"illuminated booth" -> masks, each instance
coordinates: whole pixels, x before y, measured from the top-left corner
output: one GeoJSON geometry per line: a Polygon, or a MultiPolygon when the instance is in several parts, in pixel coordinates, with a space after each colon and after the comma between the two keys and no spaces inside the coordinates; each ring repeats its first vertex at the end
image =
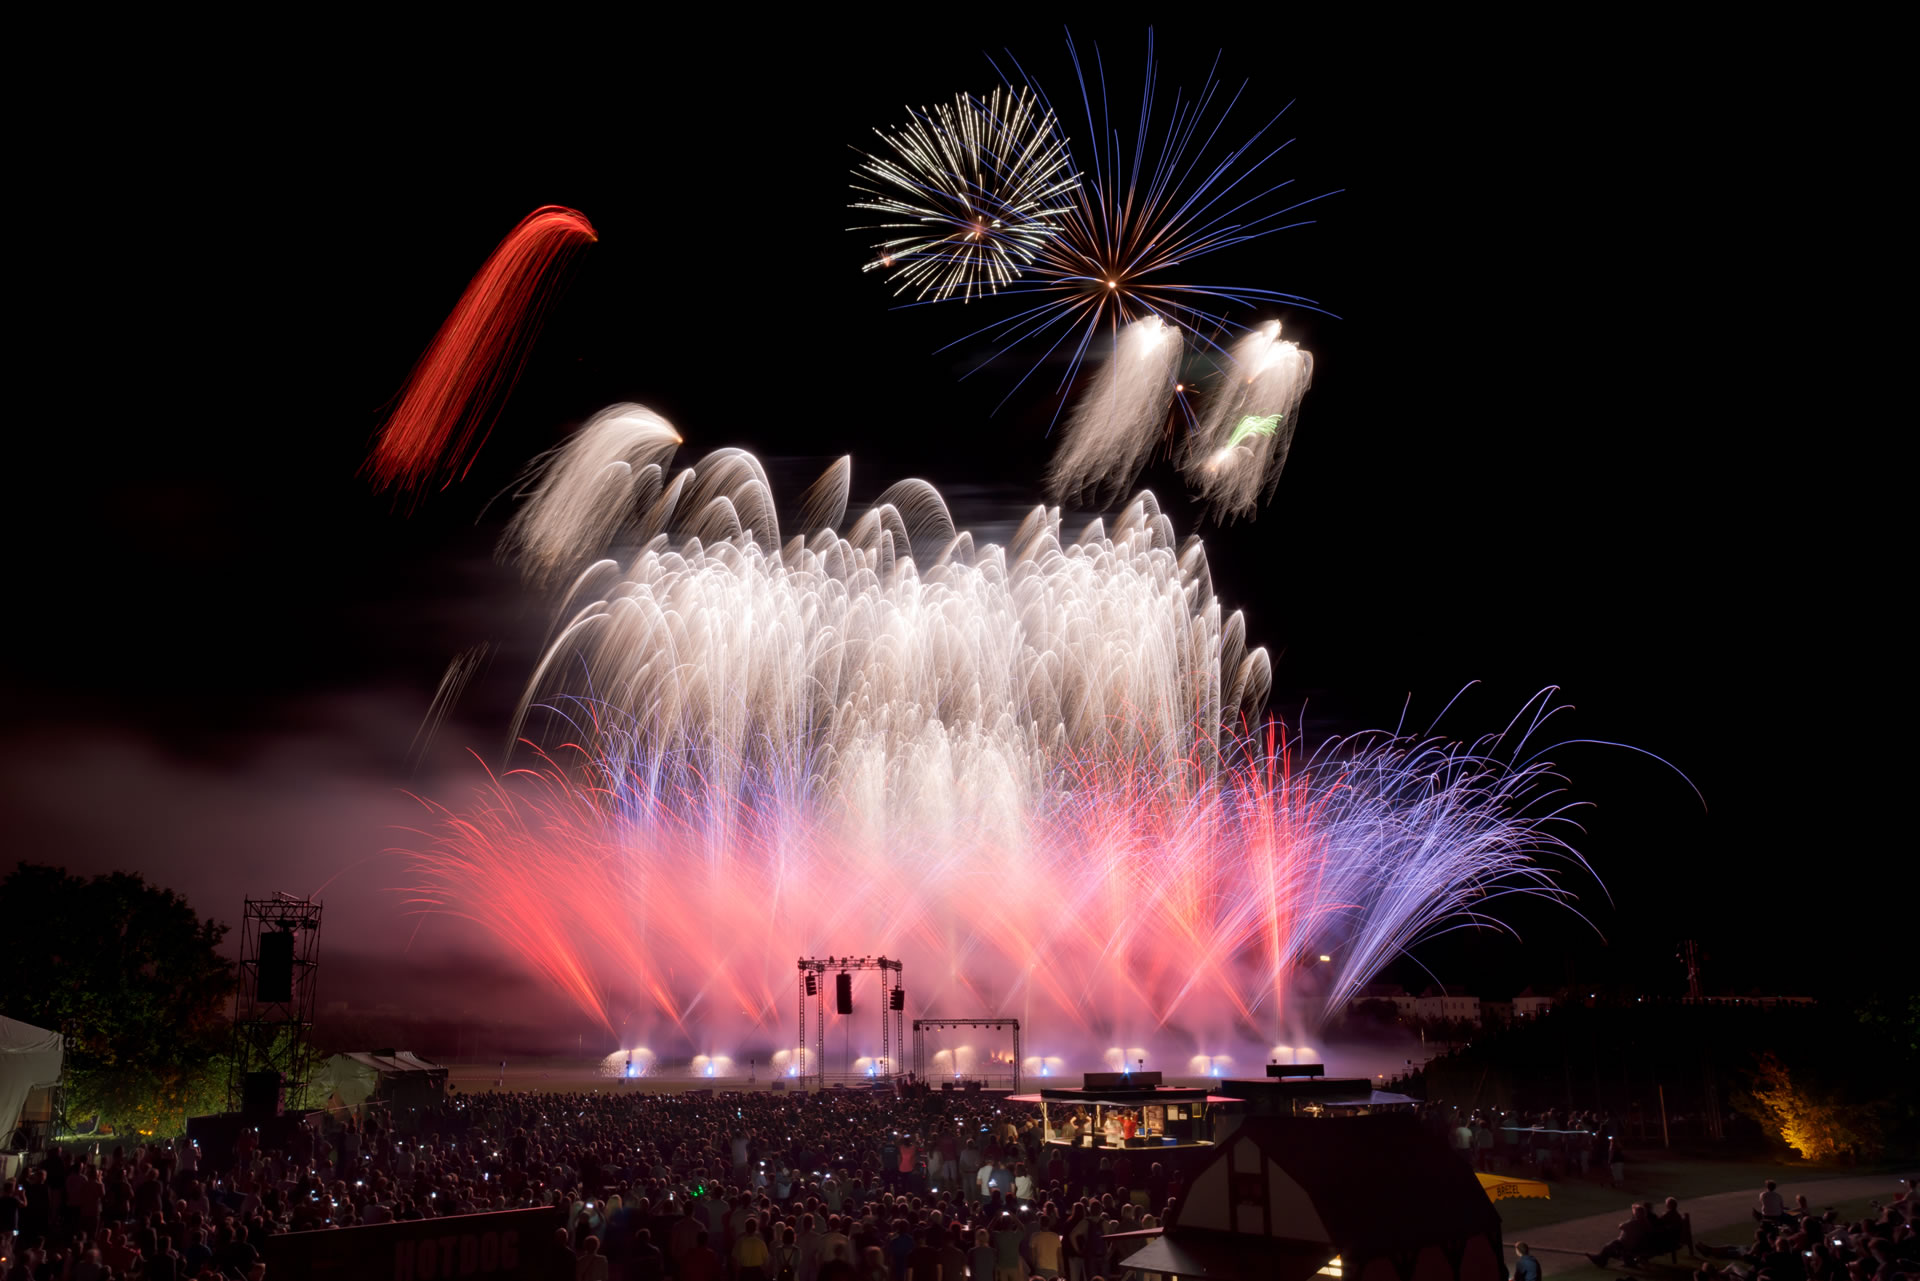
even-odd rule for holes
{"type": "Polygon", "coordinates": [[[1253,1281],[1503,1281],[1501,1220],[1470,1168],[1406,1113],[1377,1112],[1330,1121],[1306,1116],[1249,1116],[1215,1147],[1211,1159],[1191,1176],[1187,1195],[1172,1207],[1161,1229],[1112,1236],[1121,1267],[1146,1281],[1253,1281]]]}
{"type": "Polygon", "coordinates": [[[1219,1105],[1237,1103],[1238,1099],[1212,1094],[1205,1088],[1166,1087],[1159,1072],[1085,1074],[1082,1086],[1041,1089],[1038,1093],[1012,1096],[1010,1101],[1040,1106],[1047,1148],[1080,1151],[1116,1149],[1146,1149],[1154,1156],[1166,1150],[1212,1146],[1215,1116],[1219,1105]]]}

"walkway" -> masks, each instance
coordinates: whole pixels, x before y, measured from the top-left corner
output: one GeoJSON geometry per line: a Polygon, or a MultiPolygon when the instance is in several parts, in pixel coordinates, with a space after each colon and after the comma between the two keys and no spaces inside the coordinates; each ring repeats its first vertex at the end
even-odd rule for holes
{"type": "MultiPolygon", "coordinates": [[[[1633,1198],[1623,1192],[1619,1211],[1534,1228],[1507,1236],[1509,1250],[1514,1239],[1525,1239],[1541,1262],[1543,1274],[1550,1276],[1589,1266],[1586,1254],[1613,1240],[1633,1198]]],[[[1696,1236],[1717,1244],[1741,1243],[1751,1238],[1751,1215],[1761,1187],[1752,1188],[1697,1197],[1682,1202],[1682,1210],[1690,1215],[1696,1236]]],[[[1781,1182],[1777,1188],[1789,1207],[1797,1195],[1804,1195],[1816,1213],[1835,1203],[1876,1196],[1889,1201],[1899,1192],[1898,1174],[1879,1174],[1793,1183],[1781,1182]]]]}

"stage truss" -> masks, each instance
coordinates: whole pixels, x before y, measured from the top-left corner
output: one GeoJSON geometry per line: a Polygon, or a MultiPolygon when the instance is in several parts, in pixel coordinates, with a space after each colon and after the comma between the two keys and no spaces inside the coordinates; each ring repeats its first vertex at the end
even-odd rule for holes
{"type": "Polygon", "coordinates": [[[905,1052],[904,1017],[904,990],[901,984],[902,961],[883,957],[815,957],[798,959],[798,1011],[797,1070],[792,1074],[803,1080],[814,1076],[823,1087],[826,1083],[825,1010],[829,975],[855,971],[878,971],[881,977],[880,1009],[883,1050],[874,1076],[881,1080],[899,1074],[895,1054],[905,1052]],[[809,1001],[814,1002],[812,1014],[812,1056],[809,1060],[809,1001]],[[807,985],[810,974],[814,979],[815,992],[809,996],[807,985]]]}
{"type": "MultiPolygon", "coordinates": [[[[912,1025],[914,1040],[914,1073],[918,1079],[931,1083],[926,1070],[925,1041],[925,1029],[962,1028],[979,1028],[1010,1031],[1012,1055],[1012,1087],[1014,1094],[1021,1091],[1020,1023],[1018,1019],[1001,1017],[997,1018],[931,1018],[914,1020],[912,1025]]],[[[999,1074],[978,1074],[987,1077],[999,1074]]]]}
{"type": "Polygon", "coordinates": [[[241,1111],[243,1084],[249,1072],[278,1071],[285,1100],[294,1107],[306,1105],[305,1090],[311,1075],[312,1049],[311,1038],[316,1000],[321,903],[277,892],[272,899],[244,901],[228,1081],[228,1110],[241,1111]],[[288,999],[281,1000],[260,991],[261,946],[264,935],[284,932],[293,936],[285,949],[292,959],[288,999]]]}

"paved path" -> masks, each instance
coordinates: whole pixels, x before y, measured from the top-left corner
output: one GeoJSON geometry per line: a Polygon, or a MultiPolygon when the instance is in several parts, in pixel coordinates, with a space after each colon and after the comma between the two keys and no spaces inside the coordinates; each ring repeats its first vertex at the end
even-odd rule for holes
{"type": "MultiPolygon", "coordinates": [[[[1550,1276],[1587,1266],[1586,1254],[1614,1239],[1633,1197],[1623,1192],[1620,1210],[1506,1234],[1509,1248],[1515,1239],[1524,1239],[1539,1258],[1544,1274],[1550,1276]]],[[[1761,1188],[1756,1184],[1754,1188],[1684,1199],[1681,1208],[1691,1216],[1696,1238],[1719,1244],[1745,1242],[1751,1235],[1751,1213],[1761,1188]]],[[[1887,1201],[1899,1193],[1899,1174],[1883,1174],[1791,1183],[1782,1181],[1778,1189],[1789,1207],[1797,1195],[1805,1195],[1815,1212],[1842,1201],[1878,1196],[1887,1201]]]]}

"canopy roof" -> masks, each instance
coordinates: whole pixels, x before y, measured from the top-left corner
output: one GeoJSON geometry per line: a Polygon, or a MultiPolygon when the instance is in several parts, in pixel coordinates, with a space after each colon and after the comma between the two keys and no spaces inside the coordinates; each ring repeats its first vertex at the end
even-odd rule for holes
{"type": "Polygon", "coordinates": [[[1259,1277],[1277,1281],[1306,1281],[1335,1256],[1335,1251],[1327,1246],[1214,1231],[1192,1230],[1175,1235],[1161,1233],[1115,1234],[1106,1238],[1122,1253],[1137,1240],[1145,1242],[1141,1249],[1125,1256],[1125,1268],[1179,1277],[1237,1281],[1241,1278],[1259,1277]]]}
{"type": "Polygon", "coordinates": [[[0,1016],[0,1128],[0,1146],[4,1146],[12,1137],[28,1095],[32,1089],[58,1084],[63,1062],[63,1039],[59,1033],[0,1016]]]}
{"type": "Polygon", "coordinates": [[[1223,1229],[1235,1222],[1231,1207],[1247,1193],[1235,1184],[1254,1169],[1270,1200],[1273,1238],[1330,1246],[1352,1265],[1359,1259],[1459,1242],[1477,1235],[1499,1241],[1500,1217],[1474,1174],[1440,1139],[1426,1133],[1410,1114],[1381,1112],[1331,1121],[1304,1117],[1249,1116],[1190,1181],[1188,1198],[1175,1207],[1166,1226],[1169,1235],[1181,1239],[1192,1229],[1223,1229]]]}
{"type": "Polygon", "coordinates": [[[1008,1101],[1022,1103],[1069,1103],[1073,1104],[1130,1107],[1170,1103],[1227,1103],[1243,1101],[1237,1098],[1213,1095],[1203,1088],[1186,1088],[1161,1086],[1136,1089],[1087,1089],[1083,1087],[1048,1088],[1032,1094],[1010,1096],[1008,1101]]]}
{"type": "Polygon", "coordinates": [[[347,1060],[385,1076],[402,1075],[418,1073],[445,1075],[449,1069],[431,1063],[409,1052],[382,1050],[363,1052],[347,1052],[333,1057],[347,1060]]]}

